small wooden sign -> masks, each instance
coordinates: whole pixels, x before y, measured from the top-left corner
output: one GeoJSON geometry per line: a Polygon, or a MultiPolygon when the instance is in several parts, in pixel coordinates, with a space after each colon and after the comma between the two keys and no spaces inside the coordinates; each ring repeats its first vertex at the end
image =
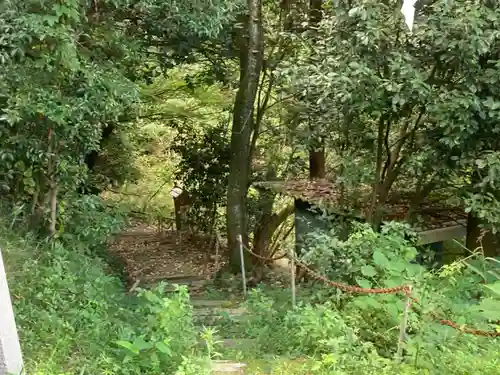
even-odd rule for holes
{"type": "Polygon", "coordinates": [[[179,197],[182,193],[183,191],[184,190],[178,187],[175,187],[171,189],[170,193],[171,195],[174,199],[179,197]]]}

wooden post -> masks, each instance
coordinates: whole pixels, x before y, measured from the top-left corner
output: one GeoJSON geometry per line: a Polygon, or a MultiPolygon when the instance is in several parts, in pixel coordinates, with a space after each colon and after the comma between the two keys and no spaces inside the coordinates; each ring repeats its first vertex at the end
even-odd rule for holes
{"type": "Polygon", "coordinates": [[[290,253],[290,257],[291,277],[291,284],[292,300],[292,304],[294,308],[296,305],[296,289],[295,270],[295,264],[293,250],[291,250],[290,253]]]}
{"type": "Polygon", "coordinates": [[[411,302],[410,298],[411,290],[412,290],[410,285],[408,292],[405,296],[405,300],[402,320],[401,320],[399,336],[398,338],[397,353],[396,355],[397,359],[401,361],[403,358],[403,348],[405,340],[406,334],[406,330],[408,319],[408,314],[411,302]]]}
{"type": "Polygon", "coordinates": [[[242,238],[241,234],[240,233],[237,237],[237,241],[239,242],[240,254],[241,266],[242,278],[243,288],[243,292],[246,297],[247,293],[247,288],[245,271],[244,254],[242,238]]]}
{"type": "Polygon", "coordinates": [[[24,373],[22,356],[12,306],[10,295],[4,266],[0,248],[0,375],[15,374],[22,374],[24,373]]]}

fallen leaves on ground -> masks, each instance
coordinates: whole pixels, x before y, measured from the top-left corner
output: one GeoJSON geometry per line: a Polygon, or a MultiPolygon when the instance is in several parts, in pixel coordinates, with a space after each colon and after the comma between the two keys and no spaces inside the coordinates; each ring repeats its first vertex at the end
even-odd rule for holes
{"type": "MultiPolygon", "coordinates": [[[[178,232],[174,230],[160,231],[155,227],[145,224],[138,224],[121,234],[115,237],[109,247],[110,252],[121,260],[125,272],[132,281],[138,280],[152,282],[163,280],[189,278],[210,279],[218,268],[224,264],[223,258],[216,264],[216,252],[214,243],[207,235],[185,232],[178,232]]],[[[225,249],[221,248],[219,254],[223,253],[225,249]]]]}

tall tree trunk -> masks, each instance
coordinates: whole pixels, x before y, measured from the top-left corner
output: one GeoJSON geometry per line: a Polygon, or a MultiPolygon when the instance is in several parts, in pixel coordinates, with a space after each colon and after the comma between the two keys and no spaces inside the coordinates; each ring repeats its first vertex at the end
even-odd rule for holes
{"type": "MultiPolygon", "coordinates": [[[[309,146],[309,179],[320,179],[326,177],[325,147],[321,129],[315,126],[311,126],[311,143],[309,146]]],[[[309,5],[309,24],[312,29],[317,28],[322,19],[322,8],[323,0],[310,0],[309,5]]]]}
{"type": "Polygon", "coordinates": [[[226,214],[227,220],[228,244],[230,255],[230,264],[232,272],[238,272],[241,266],[237,236],[241,235],[244,241],[248,244],[246,202],[250,169],[250,139],[253,126],[253,115],[254,107],[261,69],[262,69],[263,51],[262,0],[247,0],[248,9],[240,43],[240,77],[239,88],[235,100],[233,111],[233,119],[231,139],[231,152],[230,169],[228,183],[227,210],[226,214]]]}
{"type": "Polygon", "coordinates": [[[322,140],[318,142],[316,142],[317,146],[311,146],[309,152],[309,177],[311,180],[316,179],[321,179],[326,177],[325,149],[322,140]]]}

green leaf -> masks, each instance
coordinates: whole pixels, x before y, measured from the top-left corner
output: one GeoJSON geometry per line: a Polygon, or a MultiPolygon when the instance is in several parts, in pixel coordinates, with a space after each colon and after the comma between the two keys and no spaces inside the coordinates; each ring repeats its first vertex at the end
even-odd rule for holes
{"type": "Polygon", "coordinates": [[[394,272],[400,273],[404,271],[407,268],[408,264],[407,262],[398,261],[394,261],[390,263],[390,267],[391,271],[396,271],[394,272]]]}
{"type": "Polygon", "coordinates": [[[490,298],[484,299],[478,305],[474,307],[474,310],[478,312],[482,316],[486,319],[491,320],[498,320],[500,316],[500,301],[490,298]]]}
{"type": "Polygon", "coordinates": [[[147,350],[153,347],[153,345],[152,344],[147,342],[141,337],[137,337],[134,341],[133,345],[141,351],[143,350],[147,350]]]}
{"type": "Polygon", "coordinates": [[[399,319],[399,311],[400,311],[397,305],[393,303],[389,303],[386,308],[393,319],[396,321],[399,319]]]}
{"type": "Polygon", "coordinates": [[[366,265],[361,268],[361,272],[364,276],[368,277],[372,277],[376,275],[377,273],[375,269],[375,268],[370,265],[366,265]]]}
{"type": "Polygon", "coordinates": [[[498,281],[494,283],[489,285],[484,285],[485,287],[491,291],[496,295],[499,297],[500,297],[500,281],[498,281]]]}
{"type": "Polygon", "coordinates": [[[397,277],[391,277],[393,278],[385,279],[384,282],[384,286],[389,288],[399,286],[403,284],[403,280],[401,278],[397,277]]]}
{"type": "Polygon", "coordinates": [[[470,263],[468,262],[464,262],[467,267],[472,271],[483,278],[485,280],[487,280],[487,278],[483,271],[479,270],[478,268],[474,266],[470,263]]]}
{"type": "Polygon", "coordinates": [[[359,286],[363,288],[371,288],[371,286],[372,286],[370,281],[366,279],[359,277],[357,277],[356,280],[359,286]]]}
{"type": "Polygon", "coordinates": [[[389,261],[385,255],[381,252],[377,250],[373,252],[373,260],[375,264],[381,268],[388,268],[390,264],[389,261]]]}
{"type": "Polygon", "coordinates": [[[171,348],[163,342],[158,342],[156,343],[155,344],[155,348],[162,353],[166,354],[170,356],[171,354],[171,348]]]}
{"type": "Polygon", "coordinates": [[[139,349],[136,347],[131,343],[127,341],[120,340],[116,342],[117,345],[127,349],[133,353],[135,354],[139,354],[139,349]]]}

